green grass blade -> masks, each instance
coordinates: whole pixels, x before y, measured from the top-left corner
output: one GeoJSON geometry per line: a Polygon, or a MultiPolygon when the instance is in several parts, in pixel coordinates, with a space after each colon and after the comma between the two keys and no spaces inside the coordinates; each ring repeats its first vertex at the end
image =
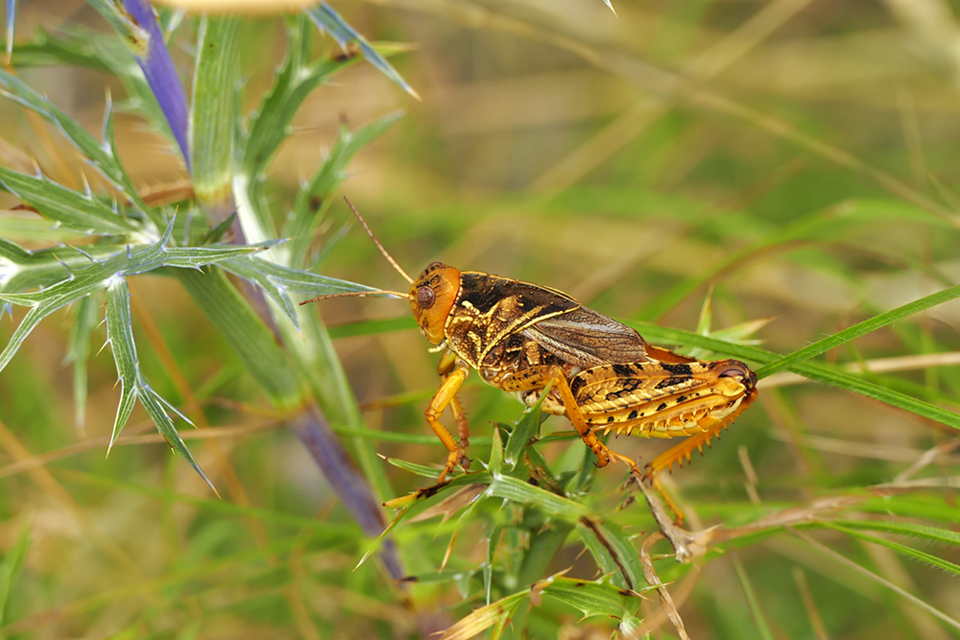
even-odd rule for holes
{"type": "Polygon", "coordinates": [[[25,522],[20,525],[20,531],[15,541],[6,549],[0,562],[0,629],[6,625],[10,611],[10,606],[25,564],[30,545],[31,535],[31,526],[25,522]]]}
{"type": "Polygon", "coordinates": [[[909,316],[960,297],[960,285],[958,285],[914,301],[866,320],[807,346],[762,367],[756,371],[759,377],[765,377],[814,357],[852,340],[909,316]]]}
{"type": "Polygon", "coordinates": [[[416,323],[411,314],[393,318],[365,320],[329,327],[330,337],[336,339],[365,335],[371,335],[417,329],[416,323]]]}
{"type": "Polygon", "coordinates": [[[908,546],[883,538],[866,534],[852,527],[841,525],[834,522],[820,522],[822,526],[843,532],[850,536],[889,548],[904,556],[915,559],[948,572],[956,576],[960,576],[960,565],[908,546]]]}
{"type": "Polygon", "coordinates": [[[748,605],[759,633],[759,637],[765,640],[775,640],[772,632],[760,606],[760,604],[751,582],[741,562],[735,558],[734,563],[735,568],[748,605]]]}
{"type": "Polygon", "coordinates": [[[936,544],[952,545],[960,547],[960,532],[947,529],[909,522],[882,520],[831,520],[830,524],[845,527],[849,529],[868,530],[903,535],[926,540],[936,544]]]}

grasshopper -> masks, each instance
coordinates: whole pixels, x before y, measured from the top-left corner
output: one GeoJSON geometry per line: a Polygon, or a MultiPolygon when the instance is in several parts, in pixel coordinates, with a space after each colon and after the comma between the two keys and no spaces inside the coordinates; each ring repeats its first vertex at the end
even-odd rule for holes
{"type": "Polygon", "coordinates": [[[739,360],[698,361],[646,343],[636,330],[588,308],[562,291],[482,272],[463,271],[436,261],[412,280],[381,245],[351,202],[344,198],[380,251],[412,287],[407,293],[383,290],[321,296],[302,304],[332,297],[382,295],[407,299],[421,333],[442,355],[437,369],[442,381],[425,412],[426,421],[448,451],[447,461],[437,477],[438,485],[459,465],[466,469],[470,463],[465,454],[470,429],[457,394],[472,368],[488,384],[513,394],[528,407],[542,401],[542,411],[568,418],[601,467],[611,462],[624,462],[639,479],[653,483],[665,496],[678,517],[682,517],[656,480],[656,475],[689,457],[730,424],[757,397],[756,375],[739,360]],[[655,458],[641,472],[635,460],[610,450],[597,435],[611,433],[663,438],[688,437],[684,441],[655,458]],[[458,440],[439,420],[449,406],[458,427],[458,440]]]}

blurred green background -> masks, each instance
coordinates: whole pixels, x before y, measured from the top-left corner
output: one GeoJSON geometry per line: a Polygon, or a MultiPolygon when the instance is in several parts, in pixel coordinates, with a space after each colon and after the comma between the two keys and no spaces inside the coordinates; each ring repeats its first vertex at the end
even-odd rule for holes
{"type": "MultiPolygon", "coordinates": [[[[389,132],[359,151],[338,194],[350,196],[386,248],[410,274],[435,260],[559,288],[606,315],[694,331],[706,299],[711,299],[713,330],[768,317],[756,336],[766,350],[787,354],[854,323],[957,283],[960,278],[960,117],[960,35],[954,2],[892,0],[877,3],[787,0],[616,1],[617,17],[598,0],[375,0],[333,4],[369,40],[410,43],[410,51],[390,59],[422,99],[413,99],[367,64],[355,65],[309,96],[270,171],[270,204],[281,212],[331,147],[341,123],[357,128],[400,108],[408,112],[389,132]]],[[[320,638],[411,637],[448,626],[484,602],[475,585],[460,592],[451,578],[405,596],[372,560],[353,571],[364,550],[345,511],[313,463],[224,342],[175,281],[141,276],[129,282],[142,368],[161,393],[189,413],[201,406],[209,431],[177,426],[215,485],[239,492],[220,502],[182,460],[173,457],[140,407],[109,458],[103,458],[119,395],[108,349],[91,359],[85,427],[77,428],[67,350],[71,317],[63,311],[39,327],[0,377],[0,592],[6,599],[0,638],[320,638]]],[[[693,527],[755,518],[782,507],[806,508],[821,496],[858,496],[861,487],[917,476],[915,518],[957,532],[955,430],[844,390],[772,376],[761,384],[760,400],[705,455],[671,477],[693,527]]],[[[837,531],[822,530],[809,535],[855,563],[851,567],[790,532],[755,540],[699,563],[671,587],[691,638],[959,638],[960,586],[956,575],[837,531]],[[947,621],[883,584],[887,581],[947,616],[947,621]]],[[[422,413],[437,384],[436,357],[410,323],[405,330],[338,338],[336,345],[369,429],[395,434],[429,435],[422,413]]],[[[960,303],[950,302],[826,353],[824,361],[888,367],[866,378],[955,411],[960,383],[960,303]]],[[[50,129],[5,100],[0,105],[0,160],[29,173],[30,156],[77,188],[84,162],[50,129]]],[[[389,290],[406,286],[392,270],[338,200],[324,219],[325,274],[389,290]]],[[[89,128],[98,132],[107,87],[120,100],[123,88],[99,72],[58,67],[22,71],[19,76],[89,128]]],[[[172,189],[188,177],[180,161],[137,117],[117,115],[120,153],[136,184],[146,190],[172,189]]],[[[244,111],[255,108],[285,50],[282,23],[260,16],[241,27],[244,111]]],[[[486,458],[492,421],[510,422],[520,415],[516,401],[471,377],[461,395],[477,437],[471,455],[486,458]]],[[[30,2],[19,7],[18,35],[78,22],[107,31],[98,14],[81,2],[30,2]]],[[[339,336],[360,320],[406,317],[405,301],[363,299],[324,301],[316,309],[339,336]]],[[[518,637],[607,638],[611,623],[534,609],[532,623],[511,630],[518,637]]],[[[436,573],[450,533],[435,522],[398,527],[398,540],[425,545],[422,574],[436,573]]],[[[439,443],[412,436],[374,441],[382,455],[427,465],[443,462],[439,443]]],[[[485,556],[484,530],[464,529],[454,549],[457,566],[478,566],[485,556]]],[[[613,508],[623,499],[623,469],[603,469],[591,489],[613,508]]],[[[573,565],[575,577],[593,579],[597,572],[572,543],[550,565],[552,573],[573,565]]],[[[611,447],[648,462],[664,444],[621,437],[611,447]]],[[[957,544],[890,538],[958,564],[957,544]]],[[[171,50],[185,77],[191,75],[192,28],[186,27],[171,50]]],[[[397,496],[429,482],[388,465],[397,496]]],[[[565,439],[540,448],[549,461],[581,443],[565,439]]],[[[16,324],[3,318],[0,339],[5,345],[16,324]]],[[[551,418],[545,432],[568,430],[566,421],[551,418]]],[[[659,606],[653,593],[642,612],[653,617],[659,606]]],[[[667,622],[652,637],[677,637],[667,622]]],[[[0,207],[14,207],[17,198],[0,193],[0,207]]],[[[635,534],[653,526],[644,514],[635,534]]]]}

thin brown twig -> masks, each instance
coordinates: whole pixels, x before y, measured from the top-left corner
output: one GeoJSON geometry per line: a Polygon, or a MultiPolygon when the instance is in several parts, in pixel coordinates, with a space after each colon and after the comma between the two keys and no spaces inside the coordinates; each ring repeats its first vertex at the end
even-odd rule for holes
{"type": "Polygon", "coordinates": [[[649,585],[656,587],[661,602],[668,617],[674,625],[681,640],[690,640],[679,612],[669,592],[656,573],[649,550],[655,543],[664,538],[663,533],[655,532],[645,539],[641,547],[641,560],[645,577],[649,585]]]}

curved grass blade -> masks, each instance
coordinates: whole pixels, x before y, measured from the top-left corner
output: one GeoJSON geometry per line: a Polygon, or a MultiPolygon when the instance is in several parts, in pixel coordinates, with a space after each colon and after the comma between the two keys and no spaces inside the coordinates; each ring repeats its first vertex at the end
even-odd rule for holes
{"type": "Polygon", "coordinates": [[[960,547],[960,532],[916,523],[884,520],[830,520],[829,524],[845,527],[849,529],[869,530],[908,536],[927,540],[933,543],[951,545],[960,547]]]}
{"type": "Polygon", "coordinates": [[[889,548],[904,556],[915,559],[948,572],[956,576],[960,576],[960,565],[888,539],[866,534],[851,527],[841,525],[834,522],[820,522],[822,526],[842,532],[853,537],[889,548]]]}
{"type": "Polygon", "coordinates": [[[758,377],[762,378],[807,360],[847,342],[909,316],[960,297],[960,284],[878,315],[818,341],[779,359],[763,366],[756,371],[758,377]]]}

